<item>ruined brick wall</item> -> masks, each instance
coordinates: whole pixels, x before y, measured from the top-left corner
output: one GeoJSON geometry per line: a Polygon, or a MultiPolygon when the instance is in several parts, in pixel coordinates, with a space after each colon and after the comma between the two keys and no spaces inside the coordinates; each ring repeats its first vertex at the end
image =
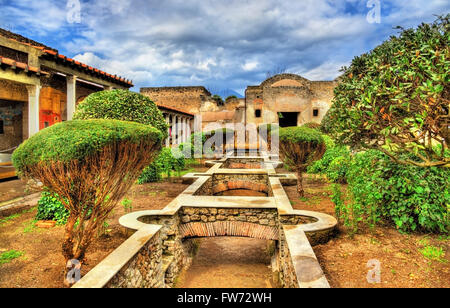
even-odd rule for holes
{"type": "Polygon", "coordinates": [[[179,109],[192,113],[197,113],[199,112],[203,102],[205,102],[210,99],[211,94],[203,87],[162,87],[160,88],[141,88],[140,93],[148,97],[153,101],[162,105],[179,109]]]}

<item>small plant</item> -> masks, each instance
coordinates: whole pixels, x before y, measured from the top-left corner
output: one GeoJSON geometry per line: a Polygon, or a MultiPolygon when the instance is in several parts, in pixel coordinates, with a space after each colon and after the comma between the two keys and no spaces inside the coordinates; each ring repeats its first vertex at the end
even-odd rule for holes
{"type": "Polygon", "coordinates": [[[69,218],[69,212],[64,205],[56,195],[57,194],[47,191],[41,193],[41,197],[38,202],[38,208],[36,217],[36,220],[52,220],[56,221],[58,225],[64,225],[67,221],[68,216],[69,218]]]}
{"type": "Polygon", "coordinates": [[[430,245],[427,245],[423,248],[418,251],[426,258],[433,261],[438,261],[444,263],[448,261],[443,257],[445,257],[445,253],[442,247],[438,247],[430,245]]]}
{"type": "Polygon", "coordinates": [[[20,216],[20,214],[14,214],[9,216],[8,216],[2,219],[0,219],[0,225],[7,223],[11,221],[20,216]]]}
{"type": "Polygon", "coordinates": [[[33,220],[31,221],[26,222],[22,225],[24,225],[23,233],[30,233],[36,230],[37,228],[35,224],[35,221],[33,220]]]}
{"type": "Polygon", "coordinates": [[[15,250],[10,250],[0,254],[0,265],[5,264],[10,262],[14,259],[18,258],[24,255],[24,252],[19,251],[15,250]]]}
{"type": "Polygon", "coordinates": [[[124,198],[121,202],[122,205],[126,213],[130,213],[131,212],[133,208],[132,205],[132,201],[127,198],[124,198]]]}

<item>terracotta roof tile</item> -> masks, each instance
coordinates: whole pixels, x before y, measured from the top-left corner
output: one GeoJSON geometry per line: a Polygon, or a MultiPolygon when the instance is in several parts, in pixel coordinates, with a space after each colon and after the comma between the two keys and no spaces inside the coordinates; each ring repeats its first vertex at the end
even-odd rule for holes
{"type": "Polygon", "coordinates": [[[195,116],[194,114],[180,109],[164,105],[160,103],[156,102],[155,104],[159,107],[170,110],[181,113],[186,114],[191,116],[195,116]]]}
{"type": "Polygon", "coordinates": [[[87,68],[92,71],[101,75],[106,76],[117,81],[127,84],[129,86],[133,86],[132,81],[127,80],[116,75],[109,75],[104,72],[82,63],[73,59],[67,57],[61,54],[56,50],[44,45],[29,39],[22,36],[0,28],[0,35],[5,37],[12,41],[18,42],[23,45],[29,46],[43,51],[44,54],[56,57],[65,61],[75,64],[81,68],[87,68]]]}
{"type": "Polygon", "coordinates": [[[46,72],[42,71],[38,68],[30,66],[27,64],[22,62],[18,62],[12,59],[1,56],[0,57],[0,64],[3,65],[3,64],[9,66],[13,68],[18,68],[27,72],[30,72],[38,74],[49,74],[46,72]]]}

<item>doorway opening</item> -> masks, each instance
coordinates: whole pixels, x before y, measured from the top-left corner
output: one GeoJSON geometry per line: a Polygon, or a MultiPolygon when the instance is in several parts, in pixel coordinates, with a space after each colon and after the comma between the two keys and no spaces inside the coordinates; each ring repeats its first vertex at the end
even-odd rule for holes
{"type": "Polygon", "coordinates": [[[278,113],[279,119],[279,126],[282,127],[286,127],[297,126],[298,120],[299,112],[280,112],[278,113]]]}

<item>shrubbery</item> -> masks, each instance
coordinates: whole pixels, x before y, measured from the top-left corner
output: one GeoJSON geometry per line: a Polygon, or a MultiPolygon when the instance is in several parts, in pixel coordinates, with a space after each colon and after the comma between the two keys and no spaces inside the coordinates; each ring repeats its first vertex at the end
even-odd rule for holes
{"type": "MultiPolygon", "coordinates": [[[[380,222],[392,222],[400,231],[409,231],[420,230],[428,232],[449,232],[450,172],[447,168],[429,167],[420,167],[395,163],[384,154],[375,150],[357,153],[352,160],[347,175],[348,186],[346,195],[335,185],[333,199],[336,205],[336,213],[346,226],[351,227],[352,231],[356,232],[361,224],[373,227],[380,222]]],[[[410,156],[401,159],[418,159],[410,156]]]]}
{"type": "Polygon", "coordinates": [[[117,89],[117,90],[102,91],[91,94],[77,106],[74,116],[74,120],[99,119],[112,119],[135,122],[150,125],[160,130],[163,135],[162,141],[167,137],[167,131],[168,127],[161,112],[157,107],[155,103],[145,96],[131,91],[117,89]]]}
{"type": "Polygon", "coordinates": [[[368,53],[354,58],[350,67],[345,69],[334,92],[333,105],[326,115],[322,127],[330,130],[341,143],[351,146],[354,150],[369,149],[376,149],[383,152],[397,162],[427,167],[436,166],[450,167],[450,158],[445,156],[445,152],[450,144],[449,113],[450,87],[450,49],[450,14],[440,18],[432,24],[422,24],[415,29],[403,30],[398,37],[392,37],[368,53]],[[436,151],[432,148],[439,143],[443,151],[436,151]],[[408,156],[404,157],[403,153],[408,153],[418,158],[413,160],[408,156]]]}
{"type": "Polygon", "coordinates": [[[303,126],[301,127],[288,127],[279,129],[279,140],[280,156],[284,163],[286,164],[297,172],[298,183],[297,188],[298,192],[302,197],[304,194],[302,179],[302,175],[310,164],[322,157],[326,148],[324,140],[320,132],[314,129],[303,126]]]}
{"type": "Polygon", "coordinates": [[[65,224],[69,215],[69,212],[61,202],[57,196],[53,193],[47,191],[43,191],[40,198],[38,202],[37,214],[35,218],[38,220],[53,220],[60,224],[65,224]]]}
{"type": "Polygon", "coordinates": [[[169,178],[174,170],[179,176],[181,170],[185,169],[186,164],[186,160],[183,151],[190,151],[189,144],[182,144],[178,146],[180,147],[174,149],[174,151],[179,151],[178,155],[174,156],[171,148],[163,148],[160,153],[150,165],[144,169],[138,180],[139,184],[154,182],[159,182],[162,178],[162,174],[166,174],[169,178]]]}
{"type": "Polygon", "coordinates": [[[326,146],[326,151],[323,156],[320,160],[316,161],[308,167],[307,172],[309,173],[326,175],[328,179],[332,182],[337,183],[346,183],[346,174],[350,164],[351,158],[350,152],[346,146],[335,145],[331,138],[323,134],[326,146]]]}

